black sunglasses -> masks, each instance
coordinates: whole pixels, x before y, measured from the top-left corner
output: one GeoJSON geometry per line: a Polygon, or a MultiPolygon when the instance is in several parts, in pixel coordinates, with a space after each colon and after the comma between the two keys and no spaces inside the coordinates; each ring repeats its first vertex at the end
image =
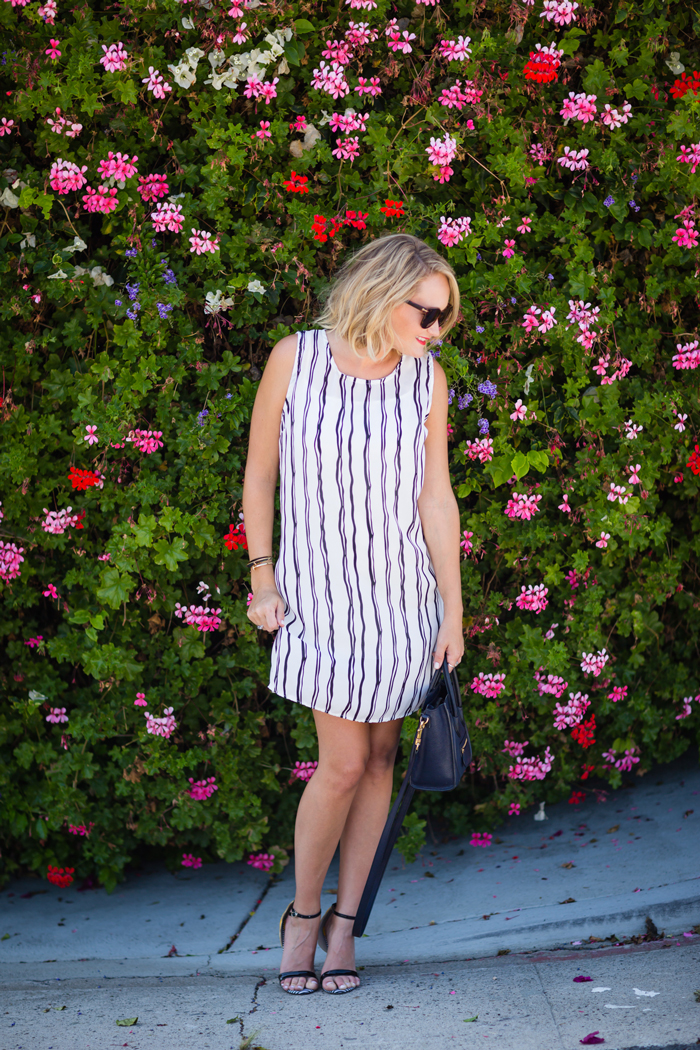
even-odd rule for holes
{"type": "Polygon", "coordinates": [[[420,322],[421,328],[428,329],[437,319],[441,327],[447,320],[451,315],[453,307],[449,306],[442,311],[438,308],[426,308],[407,300],[407,304],[422,312],[423,316],[420,322]]]}

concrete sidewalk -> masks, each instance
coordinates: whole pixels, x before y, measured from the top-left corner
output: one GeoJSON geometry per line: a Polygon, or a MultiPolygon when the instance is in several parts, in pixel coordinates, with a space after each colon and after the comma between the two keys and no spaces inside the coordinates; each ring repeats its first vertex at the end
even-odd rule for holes
{"type": "MultiPolygon", "coordinates": [[[[700,1040],[700,888],[700,771],[693,760],[680,760],[609,796],[606,802],[549,807],[546,822],[535,822],[531,810],[497,830],[490,849],[473,848],[465,840],[427,847],[413,865],[390,864],[365,936],[356,947],[364,985],[351,995],[292,997],[280,992],[275,976],[282,955],[277,940],[278,918],[293,894],[292,872],[273,880],[245,865],[214,865],[174,876],[154,868],[131,876],[110,897],[102,890],[61,890],[34,879],[8,885],[0,898],[0,982],[3,989],[0,1050],[79,1050],[83,1047],[140,1046],[236,1048],[259,1028],[252,1044],[271,1050],[301,1050],[311,1039],[333,1048],[356,1042],[389,1047],[476,1046],[488,1038],[503,1050],[577,1048],[587,1034],[598,1030],[607,1047],[689,1046],[700,1040]],[[639,944],[641,936],[655,927],[667,938],[639,944]],[[114,1022],[138,1016],[133,1031],[114,1022]],[[594,978],[589,982],[573,982],[578,973],[594,978]]],[[[332,865],[324,891],[323,907],[333,902],[337,868],[332,865]]]]}

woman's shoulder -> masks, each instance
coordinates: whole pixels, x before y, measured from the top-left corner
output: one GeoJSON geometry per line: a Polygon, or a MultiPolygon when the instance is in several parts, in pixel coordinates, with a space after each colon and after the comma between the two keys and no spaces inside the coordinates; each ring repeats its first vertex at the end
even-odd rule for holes
{"type": "Polygon", "coordinates": [[[284,337],[275,343],[269,355],[263,371],[263,376],[261,383],[272,398],[276,394],[284,401],[290,382],[295,361],[298,338],[296,333],[284,337]]]}

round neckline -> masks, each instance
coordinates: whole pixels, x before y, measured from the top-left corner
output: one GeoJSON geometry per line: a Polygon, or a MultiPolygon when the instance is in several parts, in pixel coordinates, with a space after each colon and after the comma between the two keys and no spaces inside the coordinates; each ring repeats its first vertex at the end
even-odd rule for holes
{"type": "Polygon", "coordinates": [[[399,361],[392,371],[385,376],[381,377],[368,378],[351,375],[340,370],[333,355],[325,328],[323,333],[326,343],[327,349],[332,365],[340,376],[346,378],[350,378],[369,383],[378,382],[383,382],[395,375],[400,368],[403,360],[403,355],[399,357],[399,361]]]}

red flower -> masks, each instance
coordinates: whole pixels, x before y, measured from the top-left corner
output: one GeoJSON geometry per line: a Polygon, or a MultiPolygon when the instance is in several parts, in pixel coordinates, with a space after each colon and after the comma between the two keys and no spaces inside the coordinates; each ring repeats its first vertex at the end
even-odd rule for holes
{"type": "Polygon", "coordinates": [[[334,218],[327,220],[323,215],[315,215],[312,230],[315,239],[323,243],[328,240],[328,237],[334,237],[343,224],[341,220],[334,218]],[[332,224],[330,228],[327,227],[328,220],[332,224]]]}
{"type": "Polygon", "coordinates": [[[61,868],[48,866],[47,878],[49,882],[62,888],[67,888],[73,881],[74,868],[61,868]]]}
{"type": "Polygon", "coordinates": [[[568,801],[570,805],[571,804],[577,805],[581,803],[585,798],[585,792],[581,791],[574,791],[568,801]]]}
{"type": "Polygon", "coordinates": [[[359,210],[358,212],[347,210],[344,223],[358,229],[366,229],[366,220],[368,216],[368,213],[363,213],[359,210]]]}
{"type": "Polygon", "coordinates": [[[306,184],[308,181],[308,177],[299,175],[298,176],[294,170],[291,173],[290,179],[282,184],[289,192],[298,193],[310,193],[309,189],[306,184]]]}
{"type": "Polygon", "coordinates": [[[84,529],[82,522],[85,517],[85,510],[79,512],[75,526],[76,529],[84,529]]]}
{"type": "Polygon", "coordinates": [[[403,217],[404,213],[403,209],[404,205],[402,202],[389,199],[385,199],[385,204],[379,210],[388,217],[403,217]]]}
{"type": "Polygon", "coordinates": [[[90,487],[99,483],[100,479],[96,473],[86,470],[81,470],[71,466],[68,478],[72,484],[73,488],[83,491],[90,487]]]}
{"type": "Polygon", "coordinates": [[[586,765],[585,762],[582,766],[582,770],[581,779],[583,780],[588,778],[591,773],[595,770],[595,765],[586,765]]]}
{"type": "Polygon", "coordinates": [[[676,99],[681,99],[688,91],[692,91],[697,95],[700,90],[700,72],[696,71],[691,73],[692,79],[684,72],[680,79],[676,80],[670,90],[670,94],[676,99]]]}
{"type": "Polygon", "coordinates": [[[240,549],[248,549],[247,540],[245,533],[244,525],[240,522],[236,527],[232,523],[229,528],[229,533],[224,535],[224,542],[229,551],[240,549]]]}
{"type": "Polygon", "coordinates": [[[579,743],[583,748],[587,748],[596,742],[594,738],[596,728],[595,721],[595,714],[587,721],[582,723],[574,728],[571,734],[573,739],[579,743]]]}
{"type": "Polygon", "coordinates": [[[697,475],[700,474],[700,447],[696,443],[694,450],[691,454],[687,464],[691,469],[693,473],[697,475]]]}
{"type": "Polygon", "coordinates": [[[530,52],[530,59],[526,64],[524,68],[525,79],[534,80],[539,83],[547,83],[558,80],[556,71],[561,63],[556,59],[549,55],[535,52],[530,52]]]}

